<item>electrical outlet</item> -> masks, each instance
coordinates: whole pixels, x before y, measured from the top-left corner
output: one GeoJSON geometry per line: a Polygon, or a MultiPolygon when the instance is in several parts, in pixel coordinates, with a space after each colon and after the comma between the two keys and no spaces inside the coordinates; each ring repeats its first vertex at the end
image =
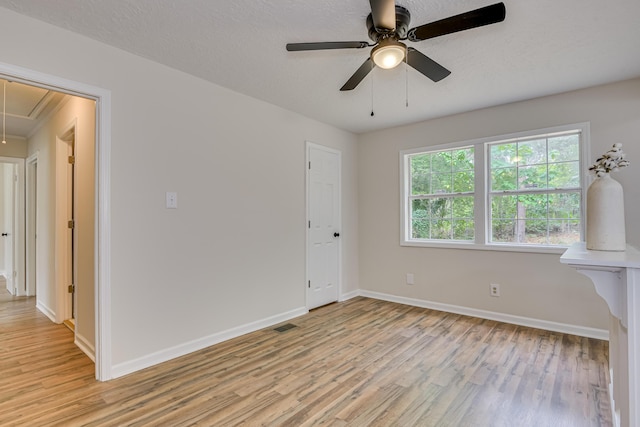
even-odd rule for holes
{"type": "Polygon", "coordinates": [[[490,284],[490,296],[495,297],[500,297],[500,285],[498,284],[490,284]]]}
{"type": "Polygon", "coordinates": [[[414,283],[414,274],[412,273],[407,273],[406,276],[406,284],[409,285],[413,285],[414,283]]]}

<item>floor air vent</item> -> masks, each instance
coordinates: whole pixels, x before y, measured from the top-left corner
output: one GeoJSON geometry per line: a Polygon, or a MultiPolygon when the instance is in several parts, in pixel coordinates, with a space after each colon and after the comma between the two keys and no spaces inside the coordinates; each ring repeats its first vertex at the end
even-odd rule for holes
{"type": "Polygon", "coordinates": [[[275,331],[280,332],[284,332],[293,328],[297,327],[296,325],[289,323],[287,324],[285,324],[274,329],[275,331]]]}

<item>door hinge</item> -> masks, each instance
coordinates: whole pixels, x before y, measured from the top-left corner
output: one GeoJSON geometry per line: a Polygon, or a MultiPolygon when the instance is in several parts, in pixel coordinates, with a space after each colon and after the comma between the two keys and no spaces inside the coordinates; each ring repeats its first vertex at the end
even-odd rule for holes
{"type": "Polygon", "coordinates": [[[309,161],[308,164],[308,168],[310,171],[311,167],[311,161],[309,161]]]}
{"type": "Polygon", "coordinates": [[[310,279],[308,282],[308,288],[310,288],[310,279]]]}
{"type": "Polygon", "coordinates": [[[310,230],[311,226],[311,222],[309,219],[308,223],[308,227],[310,230]]]}
{"type": "Polygon", "coordinates": [[[68,227],[69,229],[73,229],[75,225],[75,221],[73,220],[69,220],[68,223],[68,227]]]}
{"type": "Polygon", "coordinates": [[[75,164],[75,156],[72,155],[68,157],[68,163],[71,164],[75,164]]]}
{"type": "Polygon", "coordinates": [[[75,286],[73,285],[68,285],[68,293],[73,293],[75,290],[75,286]]]}

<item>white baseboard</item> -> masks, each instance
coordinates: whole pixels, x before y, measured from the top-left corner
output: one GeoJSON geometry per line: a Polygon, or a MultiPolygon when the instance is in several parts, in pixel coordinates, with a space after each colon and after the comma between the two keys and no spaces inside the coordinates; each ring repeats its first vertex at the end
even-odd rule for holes
{"type": "Polygon", "coordinates": [[[293,310],[224,331],[156,352],[136,359],[114,365],[111,368],[111,378],[114,379],[146,368],[202,349],[236,337],[269,327],[274,325],[303,315],[308,313],[307,308],[299,308],[293,310]]]}
{"type": "Polygon", "coordinates": [[[59,323],[57,322],[56,321],[56,317],[55,312],[46,306],[40,301],[36,301],[36,308],[41,312],[47,316],[53,323],[59,323]]]}
{"type": "Polygon", "coordinates": [[[95,363],[95,347],[83,336],[76,333],[74,342],[77,347],[84,353],[95,363]]]}
{"type": "Polygon", "coordinates": [[[358,290],[357,290],[344,294],[342,294],[339,299],[340,302],[344,301],[360,296],[360,291],[358,290]]]}
{"type": "Polygon", "coordinates": [[[404,297],[364,290],[360,290],[359,295],[370,298],[441,311],[507,323],[574,335],[603,340],[609,340],[609,332],[605,330],[586,327],[512,315],[460,306],[404,297]]]}

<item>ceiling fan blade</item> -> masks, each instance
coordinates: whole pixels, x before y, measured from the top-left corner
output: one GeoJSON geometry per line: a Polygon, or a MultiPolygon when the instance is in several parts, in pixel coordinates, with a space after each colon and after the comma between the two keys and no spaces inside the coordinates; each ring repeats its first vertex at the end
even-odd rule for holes
{"type": "Polygon", "coordinates": [[[407,48],[407,63],[412,67],[433,81],[437,82],[448,76],[451,72],[439,64],[417,50],[411,47],[407,48]]]}
{"type": "Polygon", "coordinates": [[[420,41],[444,35],[487,25],[500,22],[504,20],[506,15],[506,11],[504,3],[497,3],[492,5],[457,15],[437,21],[413,28],[408,33],[407,38],[411,41],[420,41]]]}
{"type": "Polygon", "coordinates": [[[346,91],[353,90],[368,74],[372,70],[373,66],[372,59],[368,58],[349,79],[341,88],[340,91],[346,91]]]}
{"type": "Polygon", "coordinates": [[[396,21],[395,0],[370,0],[371,11],[374,27],[380,32],[391,32],[395,30],[396,26],[396,21]]]}
{"type": "Polygon", "coordinates": [[[358,48],[362,48],[369,47],[369,43],[361,41],[342,41],[338,42],[322,42],[300,43],[289,43],[285,46],[287,51],[303,51],[318,50],[335,49],[358,48]]]}

